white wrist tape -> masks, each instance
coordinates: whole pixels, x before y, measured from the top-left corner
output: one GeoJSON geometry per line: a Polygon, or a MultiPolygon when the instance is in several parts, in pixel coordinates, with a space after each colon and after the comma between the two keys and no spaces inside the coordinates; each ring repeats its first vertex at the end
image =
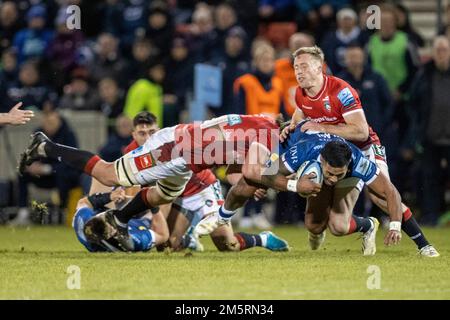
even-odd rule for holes
{"type": "Polygon", "coordinates": [[[390,222],[389,226],[389,230],[392,230],[400,232],[401,230],[401,222],[397,221],[393,221],[391,222],[390,222]]]}
{"type": "Polygon", "coordinates": [[[293,179],[289,180],[288,181],[287,186],[287,190],[293,192],[297,192],[297,180],[291,180],[293,179]]]}

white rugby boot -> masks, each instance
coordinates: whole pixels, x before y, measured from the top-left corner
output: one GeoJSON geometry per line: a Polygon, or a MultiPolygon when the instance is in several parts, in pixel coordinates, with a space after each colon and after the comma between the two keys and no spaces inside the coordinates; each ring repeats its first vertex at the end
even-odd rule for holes
{"type": "Polygon", "coordinates": [[[440,255],[438,251],[431,245],[427,245],[419,250],[419,254],[422,256],[432,258],[439,257],[440,255]]]}
{"type": "Polygon", "coordinates": [[[376,218],[372,217],[369,217],[369,218],[372,222],[372,226],[368,231],[363,234],[362,239],[363,239],[362,243],[362,247],[363,255],[366,256],[370,256],[375,255],[376,251],[376,234],[378,230],[380,222],[376,218]]]}
{"type": "Polygon", "coordinates": [[[318,250],[324,242],[326,237],[326,232],[325,229],[322,233],[318,234],[317,235],[310,232],[309,233],[309,244],[311,249],[314,250],[318,250]]]}
{"type": "Polygon", "coordinates": [[[195,236],[201,237],[207,235],[208,235],[218,228],[219,226],[230,223],[230,219],[224,219],[220,217],[218,212],[215,212],[208,215],[201,220],[196,226],[193,232],[195,236]]]}

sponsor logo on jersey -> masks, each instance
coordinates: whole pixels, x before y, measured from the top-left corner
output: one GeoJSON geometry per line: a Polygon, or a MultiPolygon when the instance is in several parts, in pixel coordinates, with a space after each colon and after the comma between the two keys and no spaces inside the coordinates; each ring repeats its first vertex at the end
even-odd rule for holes
{"type": "Polygon", "coordinates": [[[364,176],[367,174],[370,167],[370,160],[361,157],[358,162],[356,167],[355,172],[360,174],[360,175],[364,176]]]}
{"type": "Polygon", "coordinates": [[[344,107],[345,108],[350,108],[356,102],[355,98],[348,87],[347,87],[343,89],[338,93],[338,98],[344,107]]]}
{"type": "Polygon", "coordinates": [[[298,151],[296,146],[289,148],[289,151],[291,155],[291,159],[292,163],[297,163],[298,161],[298,151]]]}
{"type": "Polygon", "coordinates": [[[302,103],[302,108],[312,110],[313,108],[314,107],[303,105],[302,103]]]}
{"type": "Polygon", "coordinates": [[[228,115],[228,123],[230,126],[234,126],[235,125],[240,124],[242,123],[242,119],[241,116],[237,115],[228,115]]]}
{"type": "Polygon", "coordinates": [[[150,154],[144,154],[134,159],[136,166],[137,167],[139,171],[146,169],[153,166],[153,160],[150,154]]]}
{"type": "Polygon", "coordinates": [[[143,146],[139,146],[139,147],[133,150],[132,153],[133,154],[139,153],[141,150],[142,152],[143,146]]]}
{"type": "Polygon", "coordinates": [[[307,119],[305,120],[311,121],[316,123],[327,122],[336,122],[338,120],[337,117],[325,117],[327,116],[317,118],[313,118],[309,116],[305,118],[307,119]]]}
{"type": "Polygon", "coordinates": [[[326,96],[323,100],[324,104],[324,108],[329,112],[331,111],[331,107],[330,103],[329,96],[326,96]]]}

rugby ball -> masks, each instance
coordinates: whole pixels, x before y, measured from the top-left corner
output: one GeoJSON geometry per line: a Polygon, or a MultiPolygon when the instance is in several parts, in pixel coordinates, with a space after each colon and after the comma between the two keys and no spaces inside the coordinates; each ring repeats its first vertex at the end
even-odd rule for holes
{"type": "MultiPolygon", "coordinates": [[[[296,176],[296,180],[300,179],[302,176],[307,175],[311,173],[315,173],[316,177],[311,180],[316,183],[322,185],[323,181],[323,175],[321,165],[319,161],[313,160],[308,160],[302,163],[302,164],[297,171],[296,176]]],[[[308,196],[299,192],[299,195],[303,197],[307,197],[308,196]]]]}

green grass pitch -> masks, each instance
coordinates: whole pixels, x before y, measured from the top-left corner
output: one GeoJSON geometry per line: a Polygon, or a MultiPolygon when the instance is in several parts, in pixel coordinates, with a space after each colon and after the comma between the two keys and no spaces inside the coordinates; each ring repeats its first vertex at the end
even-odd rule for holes
{"type": "Polygon", "coordinates": [[[450,229],[425,229],[428,238],[441,253],[441,257],[434,259],[420,258],[412,241],[404,236],[400,246],[387,248],[382,245],[384,231],[380,230],[377,238],[378,252],[374,257],[363,257],[360,251],[360,241],[356,235],[340,238],[327,234],[325,246],[316,252],[309,251],[305,229],[294,227],[279,227],[273,231],[288,240],[292,249],[286,253],[275,253],[259,248],[236,253],[219,253],[208,238],[204,238],[205,252],[188,255],[184,253],[160,253],[153,251],[146,253],[89,253],[78,243],[72,230],[65,227],[41,227],[19,229],[0,227],[0,299],[221,299],[225,300],[232,299],[450,299],[450,229]],[[66,285],[71,274],[67,272],[70,265],[78,266],[80,271],[80,289],[69,290],[66,285]],[[378,266],[380,274],[380,289],[368,289],[367,282],[375,284],[372,265],[378,266]]]}

